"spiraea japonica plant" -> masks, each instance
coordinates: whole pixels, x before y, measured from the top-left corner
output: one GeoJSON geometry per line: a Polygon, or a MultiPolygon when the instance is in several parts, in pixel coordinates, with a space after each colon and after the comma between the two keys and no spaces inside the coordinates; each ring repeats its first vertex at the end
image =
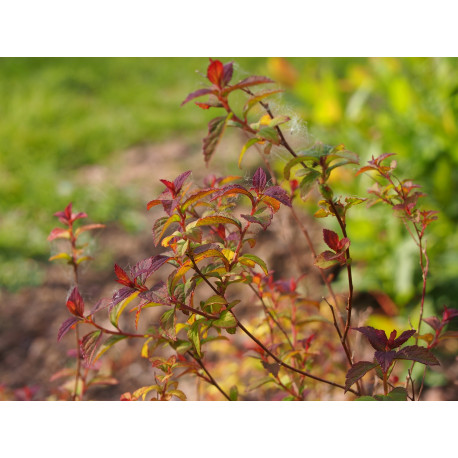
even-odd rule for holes
{"type": "Polygon", "coordinates": [[[441,364],[432,351],[446,338],[457,336],[444,328],[458,314],[458,310],[445,307],[442,317],[423,317],[429,262],[426,241],[426,227],[436,219],[436,212],[419,209],[418,202],[423,195],[411,180],[400,180],[395,176],[396,161],[387,163],[390,153],[374,158],[354,174],[368,173],[375,182],[367,197],[336,196],[330,182],[331,172],[340,167],[358,168],[359,156],[341,145],[331,146],[318,143],[304,150],[294,150],[282,129],[291,119],[286,116],[273,113],[266,100],[280,91],[268,77],[254,76],[233,82],[233,64],[211,59],[206,76],[209,85],[188,95],[183,105],[193,100],[200,109],[220,111],[210,122],[203,143],[204,162],[211,160],[226,129],[239,129],[249,137],[238,156],[239,168],[247,151],[254,146],[259,150],[263,163],[246,183],[237,176],[220,177],[208,176],[200,186],[191,180],[191,171],[187,171],[172,180],[162,179],[163,192],[147,203],[147,210],[160,211],[152,229],[153,244],[163,249],[160,255],[148,255],[132,267],[114,265],[115,280],[121,285],[111,298],[101,299],[90,308],[85,305],[84,286],[78,283],[78,266],[88,259],[77,239],[82,232],[103,227],[97,223],[75,228],[76,220],[87,216],[83,213],[73,214],[71,205],[56,215],[65,227],[53,229],[48,240],[60,238],[68,241],[70,249],[50,258],[65,260],[73,267],[74,279],[67,301],[70,316],[58,331],[58,340],[73,331],[76,339],[76,366],[59,375],[67,377],[65,385],[70,399],[83,399],[91,384],[113,383],[113,378],[97,375],[98,361],[112,346],[125,339],[139,339],[144,343],[138,357],[149,359],[155,377],[148,386],[136,387],[121,396],[123,400],[186,400],[186,395],[179,387],[180,376],[190,375],[212,387],[206,398],[219,400],[270,399],[297,400],[320,399],[419,400],[425,379],[413,380],[413,365],[433,366],[441,364]],[[384,331],[354,321],[354,288],[351,252],[351,234],[347,234],[347,222],[353,206],[365,203],[368,207],[378,202],[391,206],[417,244],[423,280],[419,317],[412,317],[414,328],[393,330],[388,337],[384,331]],[[305,239],[308,249],[298,256],[310,257],[322,281],[320,294],[310,295],[306,287],[307,274],[299,271],[293,278],[280,278],[257,253],[258,231],[268,231],[279,212],[288,212],[295,223],[294,233],[305,239]],[[301,220],[297,202],[313,195],[313,190],[319,194],[315,217],[323,221],[334,217],[341,234],[327,228],[322,229],[324,251],[318,250],[307,226],[301,220]],[[332,268],[340,268],[348,280],[345,294],[334,292],[332,268]],[[280,148],[290,156],[279,175],[271,151],[280,148]],[[233,108],[231,100],[234,92],[245,98],[242,110],[233,108]],[[375,350],[370,361],[360,360],[370,346],[375,350]],[[427,323],[435,333],[421,334],[422,322],[427,323]],[[406,380],[398,376],[401,365],[408,365],[406,380]],[[93,329],[81,337],[79,330],[83,324],[93,329]],[[135,332],[125,331],[125,324],[132,320],[135,332]],[[101,324],[107,314],[111,325],[101,324]]]}

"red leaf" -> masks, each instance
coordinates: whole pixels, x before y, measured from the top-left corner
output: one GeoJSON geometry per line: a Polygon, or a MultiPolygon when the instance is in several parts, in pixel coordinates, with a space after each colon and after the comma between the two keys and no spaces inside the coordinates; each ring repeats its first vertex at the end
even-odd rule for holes
{"type": "Polygon", "coordinates": [[[147,204],[147,210],[149,210],[154,206],[161,204],[163,202],[160,200],[156,200],[158,199],[150,201],[147,204]]]}
{"type": "Polygon", "coordinates": [[[58,228],[54,228],[56,229],[53,229],[47,239],[49,241],[51,241],[58,238],[70,238],[70,234],[68,229],[58,228]]]}
{"type": "Polygon", "coordinates": [[[134,287],[133,283],[126,273],[121,267],[116,264],[114,266],[115,273],[117,277],[117,282],[124,285],[130,287],[134,287]]]}
{"type": "Polygon", "coordinates": [[[175,188],[173,183],[167,180],[163,179],[159,180],[169,189],[172,194],[173,198],[175,195],[175,188]]]}
{"type": "Polygon", "coordinates": [[[71,317],[69,318],[63,322],[58,331],[57,339],[58,343],[68,331],[79,321],[80,321],[78,317],[71,317]]]}
{"type": "Polygon", "coordinates": [[[447,322],[456,317],[458,317],[458,309],[450,308],[446,308],[448,307],[444,306],[444,310],[442,320],[445,322],[447,322]]]}
{"type": "Polygon", "coordinates": [[[187,171],[183,173],[176,178],[173,183],[176,194],[178,194],[187,178],[191,175],[192,172],[191,171],[187,171]]]}
{"type": "Polygon", "coordinates": [[[195,102],[196,105],[203,109],[207,109],[206,110],[210,108],[211,106],[211,105],[207,103],[195,102]]]}
{"type": "Polygon", "coordinates": [[[323,238],[325,242],[332,250],[336,252],[340,251],[339,248],[339,238],[338,234],[332,231],[327,229],[323,229],[323,238]]]}
{"type": "Polygon", "coordinates": [[[84,310],[84,302],[82,297],[79,292],[77,287],[74,287],[69,296],[67,300],[66,306],[70,312],[71,313],[76,316],[83,316],[84,310]]]}
{"type": "Polygon", "coordinates": [[[338,251],[343,253],[344,252],[349,248],[350,244],[350,240],[346,237],[344,238],[343,238],[339,241],[338,246],[339,250],[338,251]]]}
{"type": "Polygon", "coordinates": [[[384,331],[376,329],[370,326],[365,326],[367,327],[351,328],[360,332],[365,335],[368,339],[372,347],[376,350],[385,351],[388,340],[386,335],[384,331]]]}
{"type": "Polygon", "coordinates": [[[188,95],[186,99],[181,103],[181,106],[196,98],[200,97],[204,95],[210,94],[214,94],[216,91],[212,89],[206,88],[202,88],[188,95]]]}
{"type": "Polygon", "coordinates": [[[76,229],[75,233],[75,237],[78,237],[80,233],[91,230],[105,228],[105,225],[103,224],[89,224],[87,225],[83,225],[76,229]]]}
{"type": "Polygon", "coordinates": [[[223,80],[224,67],[221,61],[217,60],[214,60],[210,59],[210,65],[208,66],[207,73],[207,77],[211,83],[212,83],[218,87],[221,88],[222,78],[223,80]]]}
{"type": "Polygon", "coordinates": [[[68,225],[70,224],[72,212],[72,203],[70,202],[64,210],[64,211],[57,212],[53,215],[57,217],[58,217],[61,222],[68,225]]]}

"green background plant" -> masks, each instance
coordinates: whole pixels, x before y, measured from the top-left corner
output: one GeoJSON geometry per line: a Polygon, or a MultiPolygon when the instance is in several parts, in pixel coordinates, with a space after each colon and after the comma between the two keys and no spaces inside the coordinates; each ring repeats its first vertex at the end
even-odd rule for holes
{"type": "MultiPolygon", "coordinates": [[[[94,195],[74,178],[81,167],[102,162],[115,162],[122,151],[132,146],[166,141],[171,138],[179,138],[197,145],[205,133],[204,125],[213,115],[207,111],[178,107],[188,92],[200,86],[201,76],[193,70],[205,71],[208,59],[137,59],[133,58],[73,59],[1,59],[0,64],[0,208],[0,285],[13,288],[41,282],[40,267],[50,254],[46,236],[52,224],[52,212],[72,200],[87,211],[95,221],[122,221],[127,229],[136,228],[124,211],[127,207],[141,210],[144,204],[134,192],[126,193],[114,183],[106,188],[103,194],[94,195]]],[[[444,302],[451,307],[458,291],[457,233],[458,205],[456,201],[458,149],[457,142],[457,60],[442,58],[301,58],[287,59],[236,59],[239,72],[263,74],[281,82],[287,91],[274,107],[279,112],[295,113],[307,123],[306,128],[300,127],[297,133],[306,135],[309,141],[319,140],[329,144],[344,143],[347,148],[358,153],[362,162],[383,152],[396,152],[399,156],[399,173],[424,186],[429,207],[440,210],[440,219],[431,226],[428,245],[431,261],[427,308],[440,308],[444,302]]],[[[421,279],[416,249],[403,229],[388,211],[377,207],[370,210],[355,208],[349,223],[354,258],[369,266],[355,272],[359,290],[383,289],[400,307],[416,308],[421,279]]],[[[362,195],[371,183],[362,179],[359,185],[344,173],[334,177],[344,192],[362,195]]],[[[230,157],[235,171],[239,150],[230,157]]],[[[311,212],[317,211],[314,203],[304,203],[311,212]]]]}

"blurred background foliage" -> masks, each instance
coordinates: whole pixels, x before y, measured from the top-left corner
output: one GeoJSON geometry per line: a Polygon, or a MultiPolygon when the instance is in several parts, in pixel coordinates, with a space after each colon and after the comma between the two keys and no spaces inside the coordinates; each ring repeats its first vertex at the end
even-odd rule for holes
{"type": "MultiPolygon", "coordinates": [[[[0,59],[0,287],[14,288],[41,283],[42,269],[49,255],[48,233],[55,223],[52,214],[72,200],[78,210],[84,209],[96,222],[121,221],[127,230],[135,230],[126,208],[143,209],[146,196],[139,202],[136,193],[127,193],[114,182],[96,194],[75,178],[80,168],[93,164],[115,162],[120,153],[131,147],[178,139],[198,145],[206,132],[206,124],[215,114],[191,106],[180,109],[179,105],[188,93],[200,87],[203,80],[196,70],[205,71],[208,58],[90,58],[0,59]]],[[[360,155],[361,163],[383,152],[397,152],[399,177],[412,179],[424,187],[426,208],[441,210],[439,220],[430,226],[428,249],[431,260],[427,312],[441,309],[444,303],[455,308],[458,291],[458,203],[457,199],[458,165],[457,121],[458,99],[457,58],[235,58],[238,73],[242,78],[251,73],[267,75],[279,82],[287,91],[273,104],[274,110],[297,114],[307,125],[296,134],[307,136],[308,143],[317,140],[333,145],[342,143],[360,155]]],[[[391,214],[391,210],[377,206],[367,210],[362,206],[351,210],[348,231],[352,240],[352,256],[357,267],[355,283],[360,291],[384,290],[408,314],[419,306],[421,279],[417,249],[400,223],[391,214]]],[[[351,171],[341,171],[332,179],[343,193],[364,196],[371,183],[367,177],[355,179],[351,171]]],[[[316,211],[316,204],[311,201],[302,205],[312,213],[316,211]]],[[[234,172],[239,151],[233,151],[234,172]]]]}

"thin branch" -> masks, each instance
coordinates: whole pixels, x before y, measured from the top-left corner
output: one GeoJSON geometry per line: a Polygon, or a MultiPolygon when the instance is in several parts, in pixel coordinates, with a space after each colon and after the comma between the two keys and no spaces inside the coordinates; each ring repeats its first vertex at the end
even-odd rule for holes
{"type": "Polygon", "coordinates": [[[345,386],[332,382],[296,368],[284,362],[278,357],[273,353],[252,334],[248,331],[238,319],[235,315],[231,309],[231,312],[235,319],[236,319],[237,325],[242,331],[256,343],[269,355],[274,359],[277,363],[286,368],[302,375],[309,378],[322,382],[332,386],[340,388],[344,390],[352,392],[354,394],[358,395],[360,394],[352,389],[346,390],[345,386]]]}
{"type": "Polygon", "coordinates": [[[188,253],[187,254],[193,265],[194,269],[199,275],[215,293],[217,295],[221,295],[221,294],[209,281],[206,277],[200,270],[197,265],[192,255],[193,254],[188,253]]]}
{"type": "Polygon", "coordinates": [[[284,335],[288,342],[288,343],[293,351],[295,349],[287,333],[280,323],[276,319],[271,312],[267,307],[262,296],[255,289],[251,284],[248,284],[248,285],[260,300],[262,304],[265,311],[270,317],[284,335]]]}
{"type": "Polygon", "coordinates": [[[201,359],[198,358],[190,352],[186,352],[195,360],[206,374],[211,382],[210,383],[217,388],[224,397],[229,401],[231,401],[230,397],[227,394],[220,386],[208,370],[203,363],[201,359]]]}

